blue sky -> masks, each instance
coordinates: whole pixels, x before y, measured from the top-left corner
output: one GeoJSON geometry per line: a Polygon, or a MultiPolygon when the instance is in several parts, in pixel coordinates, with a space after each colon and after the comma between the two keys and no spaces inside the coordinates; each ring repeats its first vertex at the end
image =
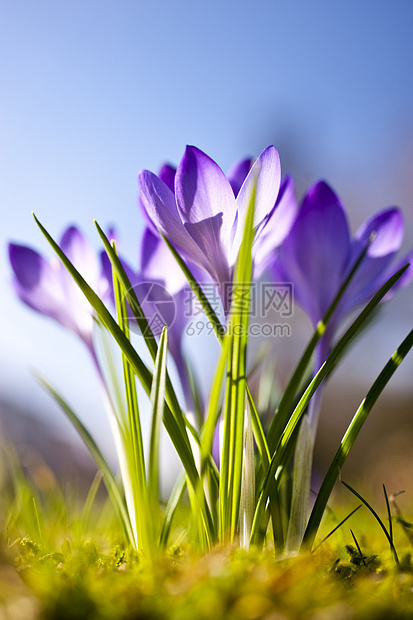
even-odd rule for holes
{"type": "MultiPolygon", "coordinates": [[[[10,238],[50,253],[30,214],[32,209],[56,238],[69,223],[76,222],[99,248],[92,220],[96,218],[103,226],[116,222],[123,248],[132,262],[136,261],[142,225],[137,208],[137,171],[145,167],[156,171],[163,161],[178,162],[187,143],[196,145],[212,156],[224,169],[242,155],[256,155],[271,142],[279,148],[284,173],[294,173],[299,194],[321,176],[334,186],[350,210],[354,227],[375,210],[395,203],[404,209],[410,241],[413,237],[413,39],[411,35],[413,4],[409,1],[348,0],[339,3],[326,0],[189,1],[89,0],[7,0],[0,7],[0,165],[1,253],[0,280],[2,293],[0,370],[4,379],[0,394],[27,403],[36,403],[49,419],[60,417],[28,371],[35,366],[51,379],[85,415],[96,410],[92,371],[80,343],[57,326],[29,311],[13,298],[5,245],[10,238]],[[77,373],[80,362],[85,370],[77,373]]],[[[374,343],[375,375],[411,325],[413,303],[411,290],[402,293],[395,320],[387,310],[382,344],[374,343]]],[[[406,382],[413,365],[401,371],[399,382],[406,382]]]]}

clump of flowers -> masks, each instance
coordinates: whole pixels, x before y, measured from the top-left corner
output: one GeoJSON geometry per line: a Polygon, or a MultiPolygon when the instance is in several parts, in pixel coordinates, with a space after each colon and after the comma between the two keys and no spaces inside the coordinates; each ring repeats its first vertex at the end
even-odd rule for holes
{"type": "Polygon", "coordinates": [[[94,440],[67,403],[42,379],[44,384],[75,425],[99,466],[129,544],[151,558],[168,544],[175,512],[187,489],[192,517],[191,538],[204,551],[215,544],[237,541],[243,548],[273,544],[276,554],[296,553],[304,546],[312,545],[334,483],[365,419],[390,378],[413,345],[413,330],[409,333],[377,379],[355,415],[322,484],[314,508],[308,509],[313,448],[320,408],[322,384],[380,303],[412,279],[411,255],[395,260],[403,238],[402,213],[391,207],[369,218],[351,239],[346,212],[335,192],[322,180],[310,188],[299,208],[291,177],[282,178],[278,151],[271,145],[255,159],[242,159],[232,166],[227,176],[207,154],[189,145],[177,169],[165,164],[158,175],[146,170],[139,172],[139,204],[147,225],[142,239],[140,265],[134,268],[119,254],[113,231],[108,235],[96,224],[104,249],[99,259],[77,229],[71,226],[57,244],[36,218],[36,222],[58,257],[49,261],[30,248],[12,243],[9,248],[15,291],[25,304],[74,331],[88,347],[100,378],[104,400],[115,441],[121,475],[120,483],[94,440]],[[251,333],[251,309],[258,280],[267,285],[286,288],[311,319],[314,331],[271,419],[266,427],[249,386],[248,346],[251,333]],[[189,319],[187,304],[189,294],[195,297],[222,348],[208,396],[203,399],[194,372],[184,354],[183,340],[189,319]],[[123,377],[111,379],[122,383],[123,398],[116,400],[101,367],[93,339],[97,325],[114,340],[121,353],[123,377]],[[162,422],[182,463],[182,472],[165,506],[159,494],[159,439],[162,422]],[[150,400],[151,426],[148,454],[144,451],[137,380],[150,400]],[[133,335],[138,330],[153,362],[144,363],[133,335]],[[175,365],[180,386],[174,385],[169,373],[170,362],[175,365]],[[218,291],[220,309],[211,300],[212,290],[218,291]],[[356,316],[342,334],[343,321],[351,315],[356,316]]]}

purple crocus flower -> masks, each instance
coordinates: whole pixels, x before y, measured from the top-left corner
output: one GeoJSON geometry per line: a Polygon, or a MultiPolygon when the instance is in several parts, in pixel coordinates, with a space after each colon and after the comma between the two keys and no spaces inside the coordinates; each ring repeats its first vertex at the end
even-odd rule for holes
{"type": "MultiPolygon", "coordinates": [[[[77,334],[84,342],[93,355],[93,333],[94,311],[75,282],[65,268],[57,258],[48,261],[34,250],[26,246],[10,243],[9,248],[10,261],[14,272],[13,285],[17,294],[23,302],[38,312],[52,318],[77,334]]],[[[94,251],[78,229],[71,225],[63,234],[60,245],[63,251],[81,274],[102,300],[108,299],[110,294],[109,282],[102,274],[98,259],[94,251]]]]}
{"type": "MultiPolygon", "coordinates": [[[[356,261],[368,244],[372,233],[376,235],[368,248],[367,253],[350,283],[340,302],[318,347],[316,366],[316,372],[328,356],[335,333],[345,317],[363,303],[367,303],[391,275],[412,258],[407,256],[395,265],[393,261],[402,243],[404,230],[402,212],[394,207],[383,210],[367,220],[351,239],[347,217],[342,203],[334,191],[322,180],[310,188],[305,197],[298,215],[287,237],[279,248],[272,269],[274,282],[293,282],[295,300],[305,311],[315,326],[321,320],[356,261]]],[[[405,284],[413,278],[413,269],[409,268],[392,290],[405,284]]],[[[315,410],[312,417],[317,418],[315,410]]]]}
{"type": "MultiPolygon", "coordinates": [[[[280,165],[278,153],[273,146],[268,147],[251,166],[251,160],[243,160],[233,167],[230,180],[210,157],[195,147],[188,146],[176,172],[173,191],[171,174],[168,182],[146,170],[139,172],[140,199],[149,217],[157,229],[171,241],[181,255],[203,269],[218,285],[222,298],[225,284],[232,282],[234,268],[241,243],[246,214],[252,190],[256,183],[255,215],[254,222],[257,237],[262,234],[274,210],[280,185],[280,165]]],[[[229,305],[227,299],[223,299],[224,309],[228,313],[229,305]]]]}

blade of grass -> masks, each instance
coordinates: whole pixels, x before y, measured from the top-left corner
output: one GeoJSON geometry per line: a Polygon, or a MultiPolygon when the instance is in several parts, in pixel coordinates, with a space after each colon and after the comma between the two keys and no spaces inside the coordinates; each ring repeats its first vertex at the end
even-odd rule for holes
{"type": "MultiPolygon", "coordinates": [[[[224,529],[229,528],[230,540],[234,539],[239,517],[244,449],[244,428],[246,388],[246,362],[251,294],[252,262],[252,247],[255,233],[254,226],[254,220],[256,189],[256,179],[251,189],[242,240],[235,269],[234,284],[228,327],[232,342],[232,350],[227,365],[227,371],[229,375],[229,382],[227,388],[229,392],[224,413],[224,435],[228,426],[229,441],[224,441],[222,456],[222,462],[228,461],[228,496],[223,492],[224,501],[228,497],[228,506],[224,506],[223,513],[230,522],[224,522],[224,529]]],[[[224,478],[222,486],[220,482],[220,496],[227,482],[224,478]]]]}
{"type": "Polygon", "coordinates": [[[361,501],[364,502],[363,503],[373,515],[379,524],[385,535],[388,541],[395,560],[396,564],[399,564],[398,556],[391,537],[387,529],[377,513],[367,501],[352,487],[347,483],[341,479],[342,484],[361,501]]]}
{"type": "Polygon", "coordinates": [[[158,351],[155,363],[155,367],[151,393],[152,417],[152,421],[150,439],[149,464],[148,471],[148,482],[149,492],[153,506],[153,511],[158,506],[159,498],[159,443],[160,429],[163,417],[165,389],[166,367],[168,339],[168,334],[167,327],[164,326],[160,340],[158,351]]]}
{"type": "Polygon", "coordinates": [[[286,542],[286,553],[298,553],[306,527],[308,515],[308,502],[311,477],[313,445],[313,438],[307,415],[302,417],[294,454],[292,500],[286,542]]]}
{"type": "MultiPolygon", "coordinates": [[[[143,551],[151,558],[153,554],[154,538],[153,522],[151,518],[152,512],[150,504],[146,482],[146,472],[143,441],[135,378],[134,372],[125,354],[122,351],[122,359],[124,383],[127,411],[127,432],[124,439],[124,444],[126,451],[127,466],[131,488],[132,500],[127,503],[132,505],[129,510],[132,523],[136,532],[138,549],[143,551]]],[[[119,326],[126,338],[130,341],[129,324],[126,303],[117,274],[112,272],[114,294],[119,326]]]]}
{"type": "Polygon", "coordinates": [[[303,542],[304,547],[311,547],[318,529],[324,510],[340,471],[363,425],[376,401],[396,370],[413,346],[413,329],[401,344],[385,366],[373,384],[354,416],[342,440],[338,450],[329,468],[321,486],[310,516],[303,542]]]}
{"type": "MultiPolygon", "coordinates": [[[[99,318],[112,335],[121,349],[125,353],[132,368],[149,397],[150,395],[152,380],[152,375],[103,303],[76,269],[34,214],[35,221],[43,234],[79,287],[97,314],[99,318]]],[[[167,431],[177,452],[181,462],[187,474],[189,483],[193,490],[196,490],[199,477],[186,429],[182,429],[182,423],[178,421],[167,403],[164,412],[164,424],[167,431]]],[[[201,507],[202,519],[206,528],[213,526],[205,498],[201,507]]]]}
{"type": "Polygon", "coordinates": [[[393,531],[393,527],[391,510],[389,502],[389,500],[384,482],[383,485],[383,490],[385,498],[386,505],[389,523],[389,534],[392,545],[394,546],[393,531]]]}
{"type": "Polygon", "coordinates": [[[166,507],[165,516],[161,531],[160,540],[160,545],[162,548],[166,548],[170,534],[173,520],[180,502],[184,494],[186,486],[186,475],[181,475],[178,479],[172,491],[166,507]]]}
{"type": "Polygon", "coordinates": [[[117,514],[129,544],[134,545],[134,536],[129,517],[124,501],[117,482],[108,463],[91,435],[75,413],[67,403],[47,381],[39,375],[36,375],[38,380],[54,399],[63,411],[73,425],[83,441],[88,450],[94,459],[103,476],[106,487],[114,508],[117,514]]]}
{"type": "Polygon", "coordinates": [[[91,510],[96,498],[103,476],[102,472],[99,468],[96,474],[89,489],[82,512],[81,517],[82,532],[86,533],[88,529],[91,510]]]}
{"type": "Polygon", "coordinates": [[[41,526],[39,514],[35,497],[32,497],[33,509],[39,538],[39,542],[41,546],[43,554],[47,553],[46,552],[44,544],[44,540],[41,526]]]}
{"type": "Polygon", "coordinates": [[[350,529],[351,534],[361,560],[364,566],[366,566],[365,557],[363,553],[356,537],[352,529],[350,529]]]}
{"type": "MultiPolygon", "coordinates": [[[[270,466],[263,483],[263,490],[257,505],[252,535],[255,539],[258,534],[271,482],[271,478],[276,474],[278,468],[283,462],[283,458],[287,450],[288,444],[292,437],[296,427],[317,388],[328,374],[332,371],[341,355],[365,321],[383,297],[409,266],[406,265],[390,278],[369,303],[352,324],[333,349],[329,356],[307,388],[290,418],[280,439],[276,450],[271,460],[270,466]]],[[[405,355],[411,347],[410,334],[395,354],[396,358],[389,361],[392,374],[400,363],[403,357],[397,363],[399,351],[405,355]]],[[[385,369],[381,372],[387,375],[388,371],[385,369]]],[[[372,391],[376,394],[377,388],[372,391]]]]}
{"type": "Polygon", "coordinates": [[[312,553],[313,553],[329,538],[354,514],[362,507],[362,503],[353,510],[336,526],[321,540],[317,546],[312,549],[312,553]]]}

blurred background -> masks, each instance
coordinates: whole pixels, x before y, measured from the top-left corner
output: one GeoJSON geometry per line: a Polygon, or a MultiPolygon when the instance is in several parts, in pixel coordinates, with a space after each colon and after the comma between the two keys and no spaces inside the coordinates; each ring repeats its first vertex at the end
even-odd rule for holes
{"type": "MultiPolygon", "coordinates": [[[[0,6],[0,117],[1,301],[0,403],[3,432],[35,447],[64,471],[89,464],[69,423],[32,376],[37,369],[63,394],[111,455],[111,440],[103,413],[93,369],[82,343],[54,322],[31,311],[14,297],[6,247],[9,240],[30,245],[49,257],[52,253],[30,215],[32,209],[56,239],[70,223],[76,223],[97,249],[101,249],[92,218],[105,227],[115,222],[124,255],[136,266],[143,223],[137,208],[137,172],[144,167],[156,171],[163,162],[179,163],[186,144],[194,144],[208,153],[225,170],[239,157],[258,154],[269,144],[275,144],[280,152],[283,173],[294,174],[298,197],[319,178],[327,179],[347,206],[353,231],[371,212],[395,204],[404,210],[406,229],[405,252],[413,245],[413,4],[408,0],[378,1],[283,0],[229,1],[103,0],[3,0],[0,6]]],[[[381,318],[359,341],[328,386],[320,428],[319,467],[328,463],[346,426],[374,378],[413,325],[413,286],[409,287],[383,309],[381,318]]],[[[413,460],[413,354],[398,371],[365,427],[349,460],[349,468],[368,467],[380,483],[388,481],[394,469],[408,476],[413,460]]],[[[273,352],[278,356],[281,382],[310,335],[310,323],[297,309],[292,339],[273,343],[273,352]]],[[[396,478],[390,492],[406,484],[396,478]]],[[[211,342],[211,361],[217,350],[211,342]]]]}

